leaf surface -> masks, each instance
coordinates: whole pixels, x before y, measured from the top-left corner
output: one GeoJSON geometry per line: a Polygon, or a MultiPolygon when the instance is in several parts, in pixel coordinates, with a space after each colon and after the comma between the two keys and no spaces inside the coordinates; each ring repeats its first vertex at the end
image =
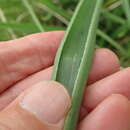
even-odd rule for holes
{"type": "Polygon", "coordinates": [[[77,122],[78,116],[79,111],[82,100],[86,82],[86,80],[88,76],[90,70],[93,57],[93,54],[95,46],[95,41],[97,29],[102,2],[104,0],[80,0],[80,1],[68,28],[65,36],[59,49],[56,57],[54,70],[52,79],[61,83],[65,86],[69,93],[72,99],[72,106],[67,116],[64,128],[64,130],[75,130],[77,122]]]}

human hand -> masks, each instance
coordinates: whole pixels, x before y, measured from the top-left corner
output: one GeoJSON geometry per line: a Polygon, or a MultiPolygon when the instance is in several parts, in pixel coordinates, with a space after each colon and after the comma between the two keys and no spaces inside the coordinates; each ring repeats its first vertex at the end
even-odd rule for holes
{"type": "MultiPolygon", "coordinates": [[[[0,129],[3,130],[10,130],[8,129],[17,130],[61,130],[63,126],[65,117],[71,105],[70,97],[67,92],[62,85],[53,81],[49,81],[51,77],[54,59],[57,49],[62,38],[65,32],[49,32],[47,33],[35,34],[27,37],[15,40],[0,43],[0,107],[0,129]]],[[[130,96],[130,81],[129,83],[130,75],[130,68],[119,71],[120,66],[119,65],[118,60],[114,53],[106,49],[98,49],[95,53],[92,69],[89,76],[89,86],[86,90],[83,104],[81,107],[80,118],[77,130],[130,130],[130,106],[129,102],[130,96]]]]}

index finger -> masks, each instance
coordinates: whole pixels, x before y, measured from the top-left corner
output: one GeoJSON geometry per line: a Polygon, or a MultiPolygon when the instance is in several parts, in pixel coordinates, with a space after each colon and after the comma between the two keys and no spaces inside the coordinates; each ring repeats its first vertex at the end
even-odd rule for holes
{"type": "Polygon", "coordinates": [[[52,65],[53,63],[56,52],[64,33],[63,31],[56,31],[54,32],[40,33],[27,36],[26,37],[10,41],[5,42],[1,42],[0,47],[0,92],[4,91],[6,89],[10,86],[16,83],[16,82],[25,78],[29,75],[36,72],[48,67],[52,65]]]}

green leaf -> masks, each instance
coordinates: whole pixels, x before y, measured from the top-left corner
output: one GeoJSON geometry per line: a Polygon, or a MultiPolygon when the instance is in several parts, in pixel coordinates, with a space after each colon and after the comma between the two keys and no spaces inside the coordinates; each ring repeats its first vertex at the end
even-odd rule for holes
{"type": "Polygon", "coordinates": [[[112,39],[112,38],[107,35],[102,31],[101,30],[97,30],[98,35],[107,41],[107,42],[111,43],[111,45],[119,50],[122,55],[126,55],[126,52],[124,48],[122,48],[122,46],[118,43],[112,39]]]}
{"type": "Polygon", "coordinates": [[[67,14],[69,13],[67,13],[63,10],[59,8],[57,8],[57,6],[49,0],[38,0],[39,2],[43,4],[45,10],[46,10],[55,16],[66,24],[67,24],[69,19],[70,19],[70,15],[67,14]]]}
{"type": "MultiPolygon", "coordinates": [[[[60,9],[53,4],[52,2],[45,0],[39,0],[43,5],[44,3],[45,8],[46,6],[47,8],[51,14],[58,18],[60,20],[67,25],[68,25],[69,22],[71,18],[71,15],[67,12],[62,9],[60,9]]],[[[108,35],[104,32],[100,30],[96,32],[98,33],[97,34],[102,38],[108,42],[115,48],[123,55],[124,55],[126,54],[124,49],[119,43],[114,40],[108,35]]],[[[114,15],[106,10],[103,9],[102,11],[104,15],[108,16],[109,18],[115,22],[119,23],[120,24],[124,24],[126,23],[125,20],[119,17],[114,15]]],[[[117,1],[118,0],[112,1],[114,0],[110,1],[113,2],[117,1]]]]}
{"type": "MultiPolygon", "coordinates": [[[[0,7],[0,20],[4,23],[6,23],[8,21],[2,9],[0,7]]],[[[16,39],[17,37],[15,33],[11,28],[7,28],[7,30],[11,36],[13,38],[11,39],[16,39]]]]}
{"type": "MultiPolygon", "coordinates": [[[[26,31],[24,32],[38,32],[39,30],[35,24],[22,23],[18,24],[14,23],[8,23],[0,22],[0,28],[5,28],[3,29],[8,28],[10,28],[16,31],[22,32],[26,31]]],[[[65,28],[59,26],[49,25],[44,25],[45,31],[49,31],[60,30],[65,30],[65,28]]]]}
{"type": "Polygon", "coordinates": [[[104,17],[106,17],[117,23],[121,24],[125,24],[126,22],[124,19],[118,16],[113,14],[114,13],[109,13],[111,12],[105,9],[103,9],[102,12],[104,15],[104,17]]]}
{"type": "Polygon", "coordinates": [[[123,8],[126,15],[129,26],[130,28],[130,4],[129,0],[121,0],[123,4],[123,8]]]}
{"type": "Polygon", "coordinates": [[[22,0],[23,3],[27,9],[31,16],[34,22],[39,29],[39,31],[44,32],[45,31],[37,16],[34,11],[32,7],[28,1],[29,0],[22,0]]]}
{"type": "Polygon", "coordinates": [[[107,1],[104,5],[104,7],[106,7],[110,6],[119,0],[107,0],[107,1]]]}
{"type": "Polygon", "coordinates": [[[76,10],[68,28],[65,36],[59,49],[56,57],[54,70],[52,79],[61,83],[65,86],[69,93],[72,99],[72,105],[65,122],[64,130],[75,130],[77,122],[79,110],[82,100],[86,82],[86,77],[87,79],[90,70],[95,44],[96,33],[98,21],[99,16],[102,3],[103,0],[80,0],[79,4],[76,10]]]}

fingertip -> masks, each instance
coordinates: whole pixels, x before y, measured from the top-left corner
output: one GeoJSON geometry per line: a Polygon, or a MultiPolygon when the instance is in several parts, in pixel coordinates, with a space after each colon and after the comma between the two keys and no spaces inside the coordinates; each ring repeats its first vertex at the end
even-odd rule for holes
{"type": "Polygon", "coordinates": [[[64,86],[60,83],[56,81],[48,81],[50,82],[47,81],[50,85],[51,86],[56,88],[59,92],[60,93],[64,93],[68,99],[69,103],[69,107],[71,103],[71,98],[66,88],[64,87],[66,86],[64,86]]]}
{"type": "Polygon", "coordinates": [[[130,121],[130,105],[129,101],[125,96],[117,94],[113,94],[100,103],[81,123],[80,126],[81,129],[98,130],[128,130],[130,127],[129,123],[130,121]]]}
{"type": "Polygon", "coordinates": [[[120,67],[119,60],[115,53],[108,49],[103,48],[101,49],[97,49],[95,52],[94,59],[91,71],[89,77],[88,84],[91,84],[98,80],[99,80],[106,77],[106,76],[110,76],[109,75],[114,73],[118,71],[120,67]]]}
{"type": "Polygon", "coordinates": [[[118,111],[129,110],[130,111],[130,103],[127,97],[120,94],[113,94],[107,98],[102,102],[100,103],[105,104],[107,104],[105,105],[115,108],[119,108],[117,109],[118,111]],[[128,107],[129,109],[127,109],[128,107]]]}
{"type": "Polygon", "coordinates": [[[97,51],[102,51],[102,55],[103,54],[105,55],[103,56],[110,57],[114,60],[112,61],[115,62],[119,68],[119,59],[117,55],[112,51],[110,49],[104,48],[100,48],[102,49],[97,49],[97,51]]]}
{"type": "Polygon", "coordinates": [[[7,127],[8,125],[10,129],[16,130],[20,128],[20,130],[24,129],[33,130],[49,129],[53,129],[58,130],[63,128],[65,118],[70,108],[71,103],[69,94],[68,93],[64,86],[57,82],[53,81],[43,81],[35,85],[27,90],[13,102],[5,109],[0,113],[1,115],[2,113],[2,119],[0,114],[0,120],[0,121],[7,124],[6,125],[7,127]],[[6,121],[7,119],[8,121],[8,122],[6,121]],[[13,114],[13,118],[12,116],[13,114]]]}
{"type": "Polygon", "coordinates": [[[94,109],[98,104],[104,100],[104,99],[112,94],[120,94],[126,96],[129,100],[130,98],[130,94],[129,96],[130,90],[130,81],[129,83],[130,79],[130,67],[127,68],[122,70],[101,80],[89,86],[88,87],[86,90],[84,101],[84,103],[87,109],[90,110],[94,109]]]}
{"type": "Polygon", "coordinates": [[[65,116],[69,109],[71,105],[70,97],[67,91],[64,87],[64,86],[57,82],[53,81],[45,81],[37,84],[26,92],[20,101],[20,106],[26,110],[33,114],[40,120],[45,123],[53,124],[57,124],[58,123],[65,118],[65,116]],[[61,112],[58,114],[56,113],[61,112]]]}

